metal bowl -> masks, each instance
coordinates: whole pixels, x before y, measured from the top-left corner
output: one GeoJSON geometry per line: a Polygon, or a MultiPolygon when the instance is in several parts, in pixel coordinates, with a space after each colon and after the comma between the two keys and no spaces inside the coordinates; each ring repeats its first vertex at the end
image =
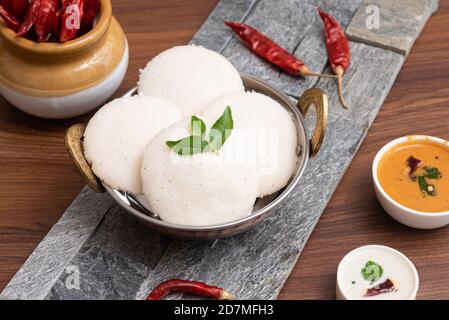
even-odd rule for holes
{"type": "MultiPolygon", "coordinates": [[[[293,176],[285,187],[277,193],[257,200],[251,215],[232,222],[208,226],[189,226],[179,225],[163,221],[153,215],[147,206],[145,199],[142,195],[136,195],[111,188],[96,177],[83,155],[82,140],[85,124],[77,124],[69,128],[66,134],[66,144],[69,154],[88,185],[96,192],[102,192],[107,191],[125,210],[150,227],[165,234],[179,238],[198,239],[213,239],[231,236],[248,230],[272,214],[284,199],[288,196],[298,183],[307,165],[309,158],[314,156],[319,150],[324,138],[327,125],[327,98],[325,93],[320,89],[315,88],[307,90],[299,99],[297,106],[285,94],[262,81],[248,75],[241,75],[246,90],[256,91],[271,97],[280,103],[291,115],[297,127],[298,142],[297,151],[299,158],[298,164],[293,176]],[[304,123],[304,119],[311,105],[316,107],[317,121],[314,133],[310,141],[304,123]]],[[[136,93],[136,88],[128,92],[125,96],[131,96],[136,93]]]]}

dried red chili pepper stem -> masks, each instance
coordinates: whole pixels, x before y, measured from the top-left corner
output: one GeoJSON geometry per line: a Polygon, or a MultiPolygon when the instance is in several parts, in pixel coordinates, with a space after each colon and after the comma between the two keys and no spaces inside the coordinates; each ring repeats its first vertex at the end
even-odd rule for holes
{"type": "Polygon", "coordinates": [[[334,69],[334,71],[337,76],[337,81],[339,97],[340,100],[342,105],[345,109],[349,109],[348,105],[343,95],[343,79],[344,71],[346,71],[342,68],[344,67],[338,66],[334,69]]]}
{"type": "Polygon", "coordinates": [[[237,22],[226,21],[225,24],[232,29],[249,48],[253,52],[264,59],[275,65],[286,72],[293,75],[300,76],[310,76],[331,77],[335,78],[335,75],[323,74],[314,72],[309,69],[302,60],[299,59],[281,47],[276,43],[265,35],[253,28],[243,23],[237,22]]]}
{"type": "Polygon", "coordinates": [[[348,106],[343,96],[343,88],[342,81],[343,75],[349,66],[350,62],[350,50],[349,43],[342,29],[337,21],[329,14],[320,8],[318,8],[319,14],[324,23],[327,50],[328,54],[328,58],[334,72],[337,76],[339,97],[343,107],[347,109],[348,106]]]}
{"type": "Polygon", "coordinates": [[[339,76],[330,74],[322,73],[317,73],[312,71],[307,68],[308,69],[303,69],[303,73],[305,73],[305,76],[315,76],[320,77],[333,78],[335,79],[339,76]]]}
{"type": "Polygon", "coordinates": [[[172,279],[164,282],[159,285],[148,295],[147,300],[159,300],[171,293],[176,292],[190,293],[218,300],[233,300],[233,297],[227,292],[223,289],[215,286],[211,286],[202,282],[185,280],[176,279],[172,279]]]}

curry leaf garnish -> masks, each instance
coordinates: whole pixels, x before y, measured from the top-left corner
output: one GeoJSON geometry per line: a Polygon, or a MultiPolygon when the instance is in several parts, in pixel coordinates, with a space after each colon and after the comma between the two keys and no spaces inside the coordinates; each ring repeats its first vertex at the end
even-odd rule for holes
{"type": "Polygon", "coordinates": [[[421,190],[421,191],[430,196],[436,196],[436,193],[435,186],[427,183],[425,176],[419,176],[418,179],[418,183],[421,190]]]}
{"type": "Polygon", "coordinates": [[[381,265],[371,260],[369,260],[362,269],[361,272],[363,278],[368,281],[372,283],[376,282],[378,280],[382,277],[383,273],[383,269],[381,265]]]}
{"type": "Polygon", "coordinates": [[[206,130],[206,125],[203,120],[202,120],[194,115],[191,117],[191,121],[192,135],[195,136],[202,136],[205,134],[206,130]]]}
{"type": "Polygon", "coordinates": [[[216,152],[222,147],[230,135],[233,128],[233,121],[231,109],[228,105],[220,118],[214,123],[209,134],[209,140],[212,150],[216,152]]]}
{"type": "Polygon", "coordinates": [[[434,167],[424,167],[424,169],[426,172],[426,173],[425,177],[431,179],[437,179],[441,178],[441,173],[438,168],[434,167]]]}
{"type": "Polygon", "coordinates": [[[442,175],[438,168],[425,166],[422,169],[420,174],[413,174],[422,164],[421,160],[419,160],[412,156],[407,159],[407,163],[410,169],[409,174],[412,181],[417,182],[421,191],[426,195],[432,196],[436,196],[437,194],[436,190],[435,185],[428,183],[426,179],[430,179],[434,180],[439,179],[443,176],[442,175]]]}
{"type": "Polygon", "coordinates": [[[203,140],[201,136],[192,136],[187,137],[177,141],[166,141],[167,146],[174,150],[177,153],[182,156],[186,155],[190,155],[197,154],[204,152],[208,146],[208,142],[203,140]]]}
{"type": "Polygon", "coordinates": [[[206,125],[203,120],[195,116],[191,116],[191,125],[192,135],[188,137],[175,141],[166,141],[166,145],[181,156],[197,154],[212,151],[216,153],[219,151],[229,137],[233,128],[233,122],[232,113],[230,108],[228,105],[222,115],[213,125],[209,133],[209,137],[206,139],[206,125]]]}
{"type": "Polygon", "coordinates": [[[426,193],[427,193],[427,189],[428,185],[424,177],[425,176],[419,176],[418,179],[418,183],[421,190],[422,191],[426,193]]]}

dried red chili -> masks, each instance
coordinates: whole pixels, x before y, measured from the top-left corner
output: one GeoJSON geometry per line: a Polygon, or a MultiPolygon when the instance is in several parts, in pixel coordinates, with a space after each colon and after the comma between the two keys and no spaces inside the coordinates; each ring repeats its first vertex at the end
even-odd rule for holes
{"type": "Polygon", "coordinates": [[[83,28],[91,29],[93,26],[95,18],[99,9],[100,4],[99,0],[85,0],[84,2],[83,23],[83,28]]]}
{"type": "Polygon", "coordinates": [[[305,65],[304,61],[300,60],[277,44],[269,38],[255,29],[243,23],[227,21],[224,23],[232,29],[249,48],[256,54],[290,74],[294,75],[305,76],[313,75],[314,76],[321,76],[336,77],[332,75],[322,74],[313,72],[305,65]]]}
{"type": "Polygon", "coordinates": [[[366,293],[365,296],[374,296],[385,293],[391,292],[396,290],[396,289],[393,282],[389,279],[386,279],[384,282],[379,284],[372,288],[369,288],[366,293]]]}
{"type": "Polygon", "coordinates": [[[0,0],[0,5],[11,15],[15,18],[19,20],[22,20],[25,16],[27,12],[30,5],[30,3],[26,0],[0,0]]]}
{"type": "Polygon", "coordinates": [[[84,0],[70,0],[65,2],[65,5],[62,12],[60,24],[60,33],[59,38],[61,42],[66,42],[75,38],[80,28],[83,17],[83,12],[84,0]]]}
{"type": "Polygon", "coordinates": [[[39,11],[40,5],[41,0],[32,0],[31,5],[28,11],[20,28],[16,34],[18,36],[22,36],[26,34],[33,26],[36,22],[39,11]]]}
{"type": "Polygon", "coordinates": [[[174,280],[169,280],[162,283],[158,286],[148,295],[147,300],[159,300],[171,293],[176,292],[190,293],[218,300],[233,300],[232,296],[223,289],[218,287],[208,285],[204,283],[196,281],[181,280],[177,279],[172,279],[174,280]]]}
{"type": "Polygon", "coordinates": [[[329,14],[320,8],[318,8],[319,13],[324,23],[327,50],[329,61],[334,72],[338,78],[338,85],[339,97],[343,107],[348,108],[347,104],[343,96],[342,79],[344,73],[350,65],[350,50],[349,43],[344,32],[337,21],[329,14]]]}
{"type": "Polygon", "coordinates": [[[17,36],[24,36],[31,40],[61,42],[65,42],[90,31],[93,27],[94,21],[100,6],[100,0],[0,0],[0,17],[5,23],[7,27],[15,31],[17,36]]]}
{"type": "Polygon", "coordinates": [[[41,0],[41,2],[34,29],[38,37],[38,41],[41,42],[48,40],[50,34],[54,33],[54,25],[56,22],[57,13],[59,8],[58,0],[41,0]]]}
{"type": "Polygon", "coordinates": [[[61,18],[66,8],[61,6],[57,12],[56,11],[55,19],[53,25],[53,39],[55,42],[59,42],[60,38],[61,24],[61,18]]]}
{"type": "Polygon", "coordinates": [[[20,26],[20,21],[18,20],[3,8],[4,7],[0,5],[0,16],[3,20],[6,26],[12,30],[16,32],[19,30],[20,26]]]}
{"type": "Polygon", "coordinates": [[[414,158],[416,157],[411,156],[407,159],[407,163],[410,169],[409,175],[412,175],[419,167],[422,163],[421,160],[414,158]]]}

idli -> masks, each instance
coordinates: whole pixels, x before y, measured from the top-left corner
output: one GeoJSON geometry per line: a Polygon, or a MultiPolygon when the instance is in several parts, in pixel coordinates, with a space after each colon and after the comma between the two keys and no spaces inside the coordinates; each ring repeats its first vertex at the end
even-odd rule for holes
{"type": "MultiPolygon", "coordinates": [[[[142,164],[142,173],[143,191],[152,212],[159,216],[162,220],[176,224],[190,226],[204,226],[224,223],[236,220],[250,215],[258,193],[258,173],[255,166],[226,161],[226,155],[229,150],[226,142],[218,153],[206,152],[198,154],[181,156],[167,146],[166,142],[179,140],[191,134],[189,119],[185,119],[180,122],[160,132],[147,146],[142,164]]],[[[209,131],[212,122],[205,123],[209,131]]]]}
{"type": "Polygon", "coordinates": [[[236,91],[243,91],[244,87],[238,71],[234,67],[226,58],[215,52],[200,46],[187,45],[174,47],[161,53],[151,60],[141,72],[138,86],[139,94],[143,95],[160,97],[172,102],[179,107],[185,116],[189,116],[203,109],[214,99],[224,94],[236,91]]]}
{"type": "Polygon", "coordinates": [[[296,126],[290,113],[276,101],[265,95],[254,92],[235,92],[220,97],[215,100],[205,109],[201,115],[204,119],[215,119],[220,116],[226,106],[231,106],[235,128],[230,139],[226,143],[225,147],[233,150],[240,162],[245,162],[256,165],[259,175],[259,189],[258,196],[261,197],[275,193],[284,187],[293,175],[297,166],[298,156],[296,152],[297,148],[297,133],[296,126]]]}
{"type": "Polygon", "coordinates": [[[153,97],[134,96],[114,100],[101,108],[88,123],[85,131],[83,144],[85,157],[91,165],[93,171],[100,179],[113,188],[138,194],[142,192],[140,173],[142,157],[145,147],[154,136],[162,129],[168,127],[182,118],[180,110],[169,102],[159,98],[153,97]]]}

